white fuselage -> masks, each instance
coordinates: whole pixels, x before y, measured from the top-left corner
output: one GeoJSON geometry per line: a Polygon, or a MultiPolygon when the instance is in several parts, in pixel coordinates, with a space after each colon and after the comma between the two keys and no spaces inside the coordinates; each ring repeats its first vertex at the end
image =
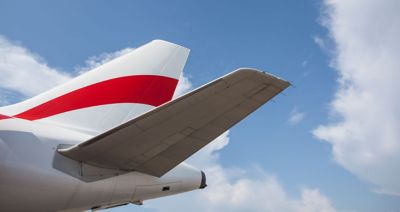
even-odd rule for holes
{"type": "Polygon", "coordinates": [[[0,207],[2,211],[48,211],[71,210],[82,210],[96,208],[100,208],[127,203],[137,203],[143,200],[199,189],[202,179],[202,172],[184,164],[179,165],[162,177],[158,178],[137,172],[130,172],[116,176],[87,182],[72,176],[55,168],[55,159],[58,154],[56,150],[59,145],[74,145],[87,140],[92,136],[58,127],[15,118],[0,121],[0,207]]]}

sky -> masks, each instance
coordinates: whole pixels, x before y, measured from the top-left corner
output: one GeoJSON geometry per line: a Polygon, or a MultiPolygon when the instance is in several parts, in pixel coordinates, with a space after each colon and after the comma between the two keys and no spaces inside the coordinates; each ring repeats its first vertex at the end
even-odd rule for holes
{"type": "Polygon", "coordinates": [[[293,86],[238,124],[187,161],[206,172],[209,186],[205,189],[146,202],[143,206],[132,205],[106,210],[111,212],[134,211],[349,211],[400,211],[400,112],[400,85],[397,81],[400,77],[400,12],[400,2],[396,0],[340,0],[212,1],[175,0],[167,1],[103,1],[65,1],[40,1],[0,0],[0,105],[8,105],[31,97],[148,42],[154,39],[163,39],[190,48],[191,52],[179,85],[179,95],[241,67],[251,67],[270,72],[291,82],[293,86]]]}

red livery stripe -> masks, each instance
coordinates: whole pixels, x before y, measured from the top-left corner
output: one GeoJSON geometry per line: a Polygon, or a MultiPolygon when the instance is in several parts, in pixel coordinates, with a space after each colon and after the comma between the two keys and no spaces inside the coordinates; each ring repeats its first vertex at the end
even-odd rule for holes
{"type": "Polygon", "coordinates": [[[35,120],[44,118],[70,111],[100,105],[120,103],[140,103],[154,106],[158,106],[172,99],[178,80],[176,79],[162,76],[148,75],[140,75],[136,76],[129,76],[112,79],[93,84],[79,89],[63,95],[16,115],[13,117],[30,120],[35,120]]]}
{"type": "Polygon", "coordinates": [[[11,117],[1,114],[0,115],[0,120],[7,119],[11,118],[11,117]]]}

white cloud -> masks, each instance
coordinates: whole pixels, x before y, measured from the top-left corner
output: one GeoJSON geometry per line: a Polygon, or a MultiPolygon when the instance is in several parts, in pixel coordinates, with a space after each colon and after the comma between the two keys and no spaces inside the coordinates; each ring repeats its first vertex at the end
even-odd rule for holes
{"type": "MultiPolygon", "coordinates": [[[[15,96],[21,97],[17,93],[22,94],[24,98],[30,97],[36,95],[71,79],[75,74],[72,75],[48,66],[45,61],[38,55],[32,52],[28,49],[17,43],[12,41],[1,35],[0,36],[0,105],[4,105],[15,102],[15,96]]],[[[75,71],[79,74],[97,67],[115,58],[132,51],[135,48],[125,48],[123,49],[109,53],[103,53],[99,55],[88,58],[83,66],[77,66],[75,71]]]]}
{"type": "Polygon", "coordinates": [[[116,58],[123,55],[128,53],[134,50],[135,48],[128,47],[114,52],[105,52],[99,55],[89,57],[85,62],[85,65],[83,66],[77,66],[76,69],[80,75],[82,73],[93,69],[116,58]]]}
{"type": "MultiPolygon", "coordinates": [[[[4,89],[17,91],[25,96],[30,96],[35,95],[68,80],[71,77],[67,74],[49,67],[39,56],[18,44],[12,42],[0,35],[0,87],[4,89]]],[[[5,103],[6,99],[1,101],[5,103]]]]}
{"type": "Polygon", "coordinates": [[[300,123],[304,119],[306,114],[304,112],[300,112],[296,106],[290,113],[289,116],[288,122],[292,125],[296,125],[300,123]]]}
{"type": "Polygon", "coordinates": [[[400,8],[400,1],[395,0],[379,1],[369,0],[347,1],[325,0],[325,10],[323,22],[328,29],[336,47],[332,64],[339,72],[338,89],[330,107],[333,115],[339,117],[340,121],[320,126],[313,132],[315,136],[332,144],[334,158],[342,166],[362,179],[376,185],[378,193],[400,194],[400,171],[399,167],[400,159],[400,115],[399,111],[400,105],[400,86],[399,82],[400,76],[400,29],[398,8],[400,8]]]}
{"type": "Polygon", "coordinates": [[[229,144],[228,132],[227,132],[190,158],[188,162],[202,168],[207,173],[207,181],[208,187],[200,191],[195,191],[185,194],[145,202],[144,207],[155,209],[158,211],[255,211],[295,211],[303,212],[322,211],[335,211],[329,199],[320,193],[318,189],[310,189],[306,188],[301,190],[301,196],[297,198],[290,197],[278,180],[276,176],[267,173],[260,168],[255,167],[244,169],[236,168],[230,169],[219,164],[218,155],[218,151],[229,144]]]}
{"type": "Polygon", "coordinates": [[[180,77],[176,90],[174,94],[174,98],[178,97],[186,93],[192,89],[192,84],[186,76],[182,73],[180,76],[180,77]]]}
{"type": "MultiPolygon", "coordinates": [[[[278,180],[274,175],[268,174],[262,169],[255,167],[246,169],[236,168],[227,168],[222,166],[219,162],[219,158],[218,151],[222,149],[229,143],[228,131],[187,160],[189,163],[203,169],[207,174],[207,182],[209,186],[205,190],[192,192],[185,194],[179,195],[146,202],[144,207],[152,208],[161,211],[273,211],[328,211],[335,211],[328,199],[316,189],[302,189],[300,197],[296,198],[290,197],[278,180]]],[[[0,72],[3,77],[0,85],[8,91],[19,92],[29,96],[36,94],[69,79],[68,75],[47,66],[39,57],[20,45],[15,44],[0,36],[0,72]],[[27,84],[23,81],[30,79],[31,75],[39,82],[45,81],[45,83],[27,84]],[[14,73],[8,69],[14,67],[14,73]]],[[[92,57],[87,60],[85,67],[79,67],[78,71],[82,72],[106,62],[129,50],[127,49],[111,53],[107,53],[103,54],[98,57],[92,57]]],[[[177,90],[176,96],[183,94],[192,89],[192,83],[182,74],[177,90]]],[[[0,101],[7,100],[0,94],[0,101]]]]}

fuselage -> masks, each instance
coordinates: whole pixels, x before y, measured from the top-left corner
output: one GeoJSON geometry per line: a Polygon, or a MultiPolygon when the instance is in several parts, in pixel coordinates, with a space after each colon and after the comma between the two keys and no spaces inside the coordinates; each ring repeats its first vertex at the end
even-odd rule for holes
{"type": "Polygon", "coordinates": [[[15,118],[0,120],[0,203],[2,211],[48,211],[71,210],[81,210],[105,207],[128,203],[139,203],[145,200],[197,189],[201,186],[202,176],[201,172],[185,164],[181,164],[160,178],[151,176],[137,172],[131,172],[108,178],[86,182],[57,169],[55,162],[57,155],[57,149],[59,145],[75,145],[90,138],[90,135],[58,127],[15,118]]]}

